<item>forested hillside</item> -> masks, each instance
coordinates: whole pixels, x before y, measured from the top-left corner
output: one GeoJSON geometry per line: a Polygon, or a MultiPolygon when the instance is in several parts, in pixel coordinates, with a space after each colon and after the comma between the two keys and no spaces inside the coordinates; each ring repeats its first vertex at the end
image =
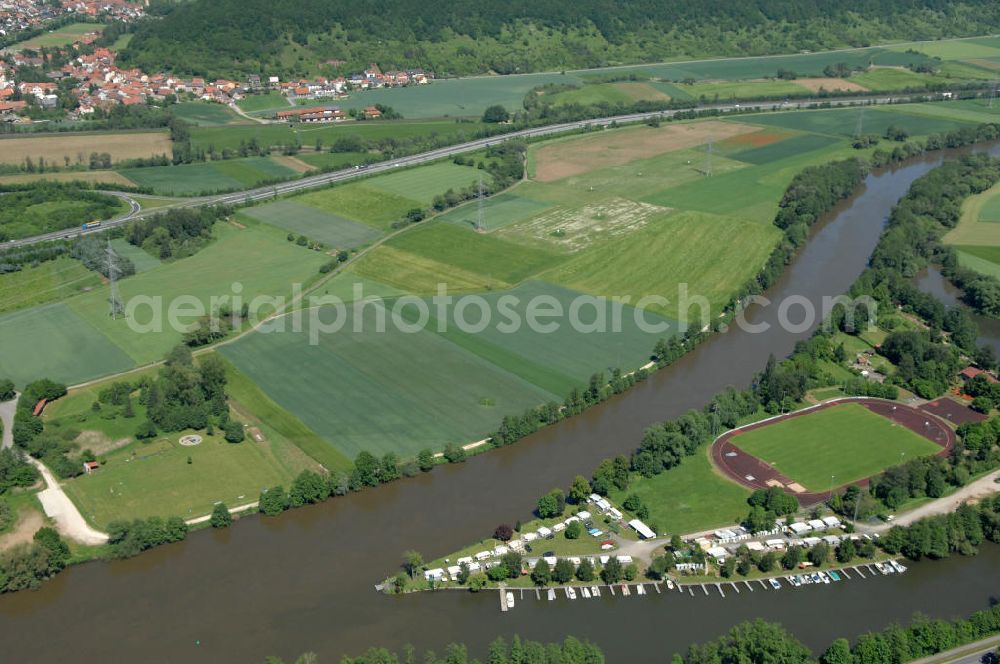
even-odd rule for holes
{"type": "Polygon", "coordinates": [[[441,76],[492,72],[507,73],[592,67],[684,57],[768,54],[866,45],[891,40],[982,34],[1000,27],[1000,4],[990,0],[609,0],[365,0],[197,0],[181,3],[154,0],[152,14],[163,14],[140,28],[122,58],[149,71],[169,70],[212,77],[264,72],[286,76],[359,70],[376,61],[383,69],[424,67],[441,76]]]}

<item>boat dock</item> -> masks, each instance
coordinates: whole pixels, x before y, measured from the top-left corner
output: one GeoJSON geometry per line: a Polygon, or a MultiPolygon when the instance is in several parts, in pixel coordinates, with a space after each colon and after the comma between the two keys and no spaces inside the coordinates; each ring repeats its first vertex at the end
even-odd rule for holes
{"type": "MultiPolygon", "coordinates": [[[[647,596],[653,593],[646,587],[651,585],[659,596],[665,594],[660,584],[665,583],[668,590],[675,590],[683,596],[685,592],[694,598],[696,588],[700,588],[706,597],[710,596],[709,587],[715,587],[721,599],[727,598],[723,586],[727,585],[738,595],[742,593],[740,584],[751,593],[756,591],[752,584],[755,580],[762,589],[775,591],[788,587],[794,589],[809,585],[829,585],[847,581],[858,581],[873,577],[902,574],[908,569],[896,560],[862,563],[844,568],[823,570],[812,568],[798,570],[785,575],[754,579],[729,580],[682,584],[673,579],[639,583],[622,582],[617,584],[582,586],[572,585],[543,588],[521,588],[517,590],[522,601],[530,597],[533,589],[536,601],[546,598],[549,602],[559,599],[556,592],[560,591],[566,600],[602,598],[602,588],[606,588],[613,597],[647,596]]],[[[506,587],[501,587],[498,594],[502,613],[515,608],[515,591],[506,587]]]]}

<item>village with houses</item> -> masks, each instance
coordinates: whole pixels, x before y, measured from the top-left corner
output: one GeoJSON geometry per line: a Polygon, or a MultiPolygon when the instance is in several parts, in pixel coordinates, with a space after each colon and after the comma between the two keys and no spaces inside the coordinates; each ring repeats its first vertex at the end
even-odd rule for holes
{"type": "MultiPolygon", "coordinates": [[[[275,116],[278,121],[339,122],[350,116],[336,106],[305,107],[304,104],[344,98],[353,92],[390,87],[428,84],[434,75],[421,69],[383,71],[374,62],[363,72],[330,78],[319,76],[312,79],[285,80],[265,74],[251,74],[244,80],[214,79],[177,76],[167,72],[148,73],[136,68],[122,68],[117,64],[118,54],[113,47],[94,45],[101,34],[101,25],[95,22],[93,30],[79,34],[70,45],[59,48],[9,48],[0,54],[0,121],[18,124],[32,123],[32,107],[45,111],[64,109],[66,119],[72,121],[86,120],[99,111],[109,112],[114,106],[162,105],[183,99],[232,105],[250,95],[276,93],[287,99],[289,110],[277,112],[275,116]]],[[[53,22],[70,10],[54,8],[38,1],[18,0],[0,4],[0,16],[8,28],[0,31],[0,37],[53,22]]],[[[67,2],[63,6],[85,16],[126,21],[141,17],[143,9],[135,3],[116,0],[112,2],[67,2]]],[[[379,118],[383,112],[373,106],[359,112],[366,119],[379,118]]],[[[331,60],[325,63],[332,67],[344,65],[343,61],[331,60]]]]}

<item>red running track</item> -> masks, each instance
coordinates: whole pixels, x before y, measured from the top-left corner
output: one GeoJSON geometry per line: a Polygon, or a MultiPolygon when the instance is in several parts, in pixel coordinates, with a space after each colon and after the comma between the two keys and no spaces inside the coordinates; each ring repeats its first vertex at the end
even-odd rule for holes
{"type": "MultiPolygon", "coordinates": [[[[831,492],[807,492],[797,493],[787,487],[794,482],[760,459],[745,452],[731,441],[738,434],[793,418],[806,416],[812,413],[850,403],[856,403],[913,431],[942,447],[938,456],[947,456],[957,440],[953,430],[938,416],[923,410],[884,400],[862,397],[852,397],[827,402],[812,407],[743,426],[724,433],[713,442],[710,453],[711,459],[716,468],[736,482],[753,490],[770,488],[768,482],[779,482],[789,495],[794,495],[804,506],[812,505],[826,500],[831,496],[831,492]]],[[[852,483],[859,486],[867,486],[870,477],[852,483]]],[[[847,488],[846,484],[834,488],[834,493],[847,488]]]]}

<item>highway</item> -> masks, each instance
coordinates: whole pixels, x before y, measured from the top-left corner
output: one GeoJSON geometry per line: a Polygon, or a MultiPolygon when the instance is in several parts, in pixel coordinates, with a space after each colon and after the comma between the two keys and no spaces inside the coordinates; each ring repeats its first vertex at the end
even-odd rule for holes
{"type": "MultiPolygon", "coordinates": [[[[272,198],[282,195],[348,181],[404,167],[413,166],[478,150],[503,141],[520,138],[536,138],[599,126],[606,127],[614,123],[628,123],[641,122],[654,118],[666,118],[693,110],[701,112],[714,110],[723,113],[743,112],[750,109],[762,111],[801,109],[818,101],[814,99],[809,101],[742,104],[737,103],[704,105],[693,109],[666,110],[606,117],[526,129],[445,147],[422,153],[381,162],[364,167],[358,167],[314,175],[274,185],[225,194],[189,199],[179,203],[143,211],[137,202],[124,192],[104,192],[120,197],[130,203],[131,211],[110,220],[103,221],[100,227],[86,231],[77,227],[8,242],[2,248],[20,247],[47,241],[72,238],[87,233],[97,233],[170,208],[225,204],[235,205],[272,198]]],[[[863,102],[878,105],[910,101],[908,96],[880,97],[861,96],[818,100],[836,106],[848,106],[863,102]]]]}

